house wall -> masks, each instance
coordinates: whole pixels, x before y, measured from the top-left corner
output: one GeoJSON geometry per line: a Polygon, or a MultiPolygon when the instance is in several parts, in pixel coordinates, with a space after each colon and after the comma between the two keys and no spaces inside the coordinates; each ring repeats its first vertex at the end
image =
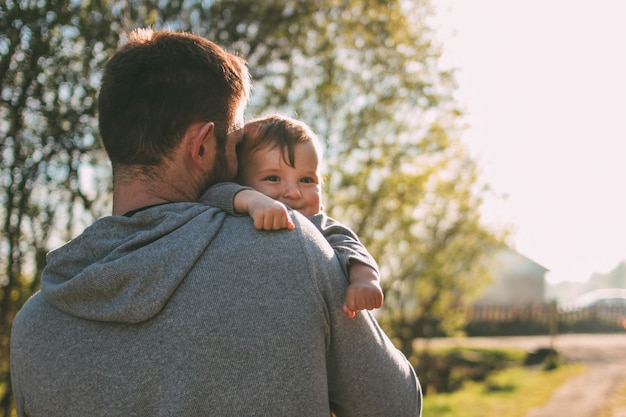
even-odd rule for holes
{"type": "Polygon", "coordinates": [[[481,305],[500,305],[539,304],[545,302],[545,275],[547,269],[526,257],[507,248],[495,255],[492,264],[491,271],[493,280],[474,304],[481,305]]]}
{"type": "Polygon", "coordinates": [[[543,277],[531,276],[526,276],[522,277],[503,277],[496,282],[489,286],[477,301],[477,304],[513,305],[520,304],[529,304],[542,303],[544,300],[544,292],[543,277]]]}

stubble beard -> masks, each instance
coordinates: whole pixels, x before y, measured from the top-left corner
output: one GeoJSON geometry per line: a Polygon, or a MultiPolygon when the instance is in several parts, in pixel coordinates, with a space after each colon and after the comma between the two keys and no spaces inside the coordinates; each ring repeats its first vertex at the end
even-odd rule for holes
{"type": "Polygon", "coordinates": [[[216,154],[213,168],[207,177],[204,188],[205,190],[211,186],[221,182],[226,182],[233,181],[236,175],[236,170],[237,166],[230,163],[228,153],[226,149],[227,139],[227,135],[221,132],[216,134],[216,154]]]}

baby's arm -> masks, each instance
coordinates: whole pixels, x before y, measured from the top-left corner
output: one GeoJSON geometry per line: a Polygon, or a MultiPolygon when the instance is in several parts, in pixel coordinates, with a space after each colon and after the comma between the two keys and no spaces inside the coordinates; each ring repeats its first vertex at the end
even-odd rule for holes
{"type": "Polygon", "coordinates": [[[255,227],[260,230],[276,230],[286,228],[290,230],[296,228],[288,213],[287,208],[284,204],[265,195],[255,190],[249,189],[244,189],[234,195],[233,203],[235,212],[240,213],[249,213],[253,219],[255,227]]]}
{"type": "Polygon", "coordinates": [[[344,313],[350,317],[354,317],[356,311],[365,309],[370,310],[381,307],[384,297],[380,283],[378,271],[370,266],[357,260],[351,260],[348,267],[350,284],[347,289],[343,309],[344,313]]]}
{"type": "Polygon", "coordinates": [[[292,229],[295,227],[293,222],[289,216],[286,206],[281,203],[270,198],[250,187],[243,186],[236,183],[228,182],[216,184],[210,187],[205,192],[199,199],[200,203],[208,204],[219,208],[231,215],[242,214],[249,214],[254,219],[255,228],[265,230],[275,230],[283,228],[292,229]]]}
{"type": "Polygon", "coordinates": [[[381,286],[377,263],[360,241],[355,233],[347,227],[322,213],[308,217],[323,234],[335,251],[339,259],[345,274],[350,283],[347,290],[343,310],[349,317],[354,317],[356,311],[366,309],[370,310],[381,306],[384,298],[381,286]]]}

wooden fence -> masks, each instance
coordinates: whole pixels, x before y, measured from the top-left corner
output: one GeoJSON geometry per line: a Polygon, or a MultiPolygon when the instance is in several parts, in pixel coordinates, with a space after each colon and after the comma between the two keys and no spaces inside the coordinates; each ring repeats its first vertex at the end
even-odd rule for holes
{"type": "Polygon", "coordinates": [[[543,304],[530,304],[511,306],[485,305],[479,305],[467,307],[466,312],[467,322],[466,331],[469,336],[549,334],[554,331],[560,333],[589,333],[612,332],[626,332],[626,306],[595,306],[584,308],[565,310],[553,303],[545,303],[543,304]]]}

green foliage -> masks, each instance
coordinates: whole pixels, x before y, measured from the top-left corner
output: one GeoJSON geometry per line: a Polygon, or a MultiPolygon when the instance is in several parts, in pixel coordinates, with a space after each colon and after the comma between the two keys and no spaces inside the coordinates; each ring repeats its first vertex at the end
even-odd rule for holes
{"type": "Polygon", "coordinates": [[[510,417],[522,417],[527,415],[530,409],[544,404],[551,396],[557,388],[570,378],[581,374],[586,369],[584,364],[565,366],[551,372],[546,372],[541,370],[517,367],[503,369],[491,375],[484,381],[466,383],[463,389],[450,394],[437,394],[429,395],[425,398],[423,414],[427,416],[452,417],[461,415],[471,417],[495,416],[510,417]]]}
{"type": "Polygon", "coordinates": [[[325,141],[328,173],[325,185],[327,212],[353,228],[381,265],[386,299],[380,318],[405,353],[410,355],[413,338],[427,335],[427,327],[435,321],[439,331],[452,334],[461,330],[465,322],[460,308],[465,301],[475,295],[490,278],[482,259],[503,240],[482,225],[479,211],[486,188],[478,182],[478,169],[458,137],[462,131],[460,112],[452,97],[455,86],[452,74],[437,68],[439,52],[427,19],[431,11],[426,1],[409,8],[406,3],[369,1],[338,4],[314,15],[301,30],[308,34],[308,39],[291,54],[294,65],[287,66],[284,79],[289,91],[283,111],[291,111],[311,125],[325,141]]]}
{"type": "Polygon", "coordinates": [[[429,395],[435,393],[447,393],[459,390],[469,381],[484,381],[491,377],[496,371],[515,366],[522,366],[525,354],[522,349],[489,349],[451,348],[453,349],[424,350],[414,354],[411,360],[420,378],[424,394],[429,395]]]}
{"type": "MultiPolygon", "coordinates": [[[[0,149],[0,201],[4,209],[0,214],[0,355],[2,362],[0,373],[3,389],[0,393],[0,412],[7,416],[10,405],[10,385],[7,362],[11,323],[17,310],[38,287],[40,271],[45,263],[45,253],[54,245],[76,233],[85,214],[98,209],[93,203],[99,189],[93,185],[88,193],[80,177],[86,173],[84,166],[96,166],[98,155],[87,153],[97,148],[93,115],[97,78],[91,70],[101,66],[106,56],[105,52],[116,39],[111,36],[110,19],[92,19],[93,15],[65,1],[41,3],[8,0],[0,5],[0,149]]],[[[98,178],[99,170],[95,167],[89,171],[92,178],[98,178]]]]}
{"type": "MultiPolygon", "coordinates": [[[[461,308],[463,303],[478,293],[489,278],[483,259],[504,240],[480,222],[480,207],[487,187],[478,182],[478,168],[461,142],[462,114],[452,97],[455,86],[453,75],[438,68],[439,50],[427,20],[432,12],[428,2],[372,1],[333,2],[329,0],[307,10],[311,17],[289,26],[290,52],[280,64],[264,66],[256,85],[257,97],[253,103],[252,112],[281,111],[302,119],[312,126],[326,145],[325,207],[329,214],[352,227],[381,265],[386,301],[379,318],[404,352],[410,356],[413,338],[428,335],[428,326],[436,326],[435,331],[451,334],[459,332],[465,323],[461,308]]],[[[265,35],[271,44],[275,32],[265,35]]]]}
{"type": "MultiPolygon", "coordinates": [[[[0,200],[5,211],[0,212],[0,359],[0,380],[9,385],[7,362],[11,321],[19,307],[37,288],[46,252],[74,236],[92,220],[107,213],[110,202],[108,165],[98,142],[95,107],[101,69],[127,31],[139,25],[194,31],[247,58],[256,85],[248,112],[251,117],[276,110],[304,120],[325,142],[327,172],[325,205],[329,214],[354,228],[380,264],[387,298],[379,319],[409,357],[414,338],[428,334],[429,325],[451,334],[463,329],[464,319],[459,306],[489,279],[481,259],[503,239],[482,225],[479,211],[486,188],[478,179],[478,169],[460,140],[463,115],[452,97],[455,87],[453,74],[438,68],[439,49],[428,19],[432,12],[427,0],[410,2],[398,0],[306,1],[109,0],[36,2],[10,0],[0,3],[0,200]]],[[[8,415],[10,396],[7,391],[0,399],[0,415],[8,415]]]]}

